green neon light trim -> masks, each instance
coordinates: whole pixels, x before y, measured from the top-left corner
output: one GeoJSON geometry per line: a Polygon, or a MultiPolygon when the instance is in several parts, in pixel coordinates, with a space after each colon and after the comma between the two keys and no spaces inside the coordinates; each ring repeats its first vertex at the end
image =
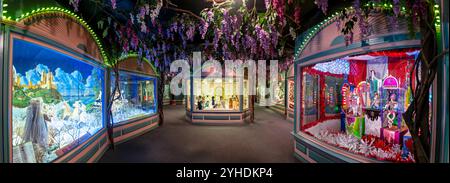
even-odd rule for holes
{"type": "Polygon", "coordinates": [[[87,22],[77,15],[69,10],[57,7],[49,7],[45,8],[39,8],[26,13],[19,16],[21,18],[17,18],[14,20],[12,20],[11,17],[7,17],[3,16],[3,18],[5,22],[9,22],[16,23],[24,21],[35,16],[52,13],[61,13],[71,18],[76,21],[84,27],[89,33],[93,38],[100,50],[101,55],[104,63],[108,63],[108,59],[109,60],[97,35],[87,23],[87,22]]]}

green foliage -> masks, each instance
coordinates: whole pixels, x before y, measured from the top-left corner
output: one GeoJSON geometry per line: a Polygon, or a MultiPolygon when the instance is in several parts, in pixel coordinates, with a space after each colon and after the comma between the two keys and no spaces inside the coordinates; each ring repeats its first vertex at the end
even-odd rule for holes
{"type": "Polygon", "coordinates": [[[13,100],[12,102],[14,107],[17,107],[22,108],[26,107],[30,104],[30,100],[34,98],[42,98],[44,103],[49,104],[56,104],[62,101],[62,95],[55,89],[44,89],[40,88],[34,89],[27,89],[16,87],[13,94],[13,100]]]}

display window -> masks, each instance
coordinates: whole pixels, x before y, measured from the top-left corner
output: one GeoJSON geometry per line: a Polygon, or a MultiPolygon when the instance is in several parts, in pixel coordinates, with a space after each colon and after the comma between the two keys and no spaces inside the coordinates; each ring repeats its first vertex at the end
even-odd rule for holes
{"type": "Polygon", "coordinates": [[[164,87],[164,92],[163,99],[166,100],[170,100],[171,99],[170,96],[170,85],[169,84],[165,84],[164,87]]]}
{"type": "Polygon", "coordinates": [[[409,73],[417,55],[418,51],[413,49],[373,52],[362,55],[354,55],[338,59],[300,67],[301,77],[299,78],[301,83],[300,98],[300,121],[301,131],[327,143],[357,154],[381,160],[400,162],[413,162],[414,158],[409,150],[412,143],[405,123],[402,116],[412,101],[411,91],[414,81],[410,81],[409,73]]]}
{"type": "Polygon", "coordinates": [[[284,106],[285,94],[285,81],[286,77],[285,76],[285,72],[281,72],[278,77],[278,82],[275,88],[274,89],[274,96],[275,104],[283,104],[284,106]]]}
{"type": "Polygon", "coordinates": [[[59,51],[54,48],[38,42],[12,38],[12,60],[11,99],[11,127],[12,163],[45,163],[50,162],[65,154],[86,140],[100,130],[103,126],[104,78],[105,74],[104,69],[100,67],[59,51]]]}
{"type": "Polygon", "coordinates": [[[187,110],[191,110],[191,81],[192,80],[188,79],[186,81],[185,87],[186,85],[186,108],[187,110]]]}
{"type": "MultiPolygon", "coordinates": [[[[210,110],[217,111],[240,111],[240,94],[244,88],[243,86],[239,86],[239,82],[234,78],[212,78],[204,79],[196,78],[193,80],[194,96],[194,102],[193,106],[195,111],[206,111],[210,110]]],[[[241,83],[248,83],[246,80],[241,83]]]]}
{"type": "Polygon", "coordinates": [[[244,80],[243,83],[244,83],[243,90],[243,109],[246,110],[249,108],[249,94],[248,96],[249,90],[249,84],[248,80],[244,80]]]}
{"type": "MultiPolygon", "coordinates": [[[[119,76],[119,90],[116,91],[116,96],[121,96],[113,102],[112,110],[114,123],[122,123],[130,120],[139,118],[155,114],[157,112],[156,87],[156,78],[148,76],[136,74],[130,72],[120,71],[119,76]]],[[[111,78],[111,92],[114,88],[115,78],[113,75],[111,78]]]]}
{"type": "Polygon", "coordinates": [[[287,97],[288,95],[288,108],[292,110],[294,109],[294,92],[295,86],[294,88],[295,84],[294,81],[292,79],[288,79],[287,85],[288,83],[287,89],[288,93],[287,97]]]}

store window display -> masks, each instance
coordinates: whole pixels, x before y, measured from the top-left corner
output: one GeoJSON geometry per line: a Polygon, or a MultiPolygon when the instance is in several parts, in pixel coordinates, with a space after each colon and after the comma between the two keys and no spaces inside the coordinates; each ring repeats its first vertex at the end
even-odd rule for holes
{"type": "MultiPolygon", "coordinates": [[[[238,82],[234,79],[226,79],[216,78],[214,79],[194,79],[194,110],[199,111],[206,111],[210,110],[223,111],[240,111],[240,103],[239,90],[245,89],[241,86],[238,86],[238,82]]],[[[242,82],[247,84],[247,81],[242,82]]]]}
{"type": "Polygon", "coordinates": [[[46,46],[20,39],[13,39],[12,64],[12,107],[12,157],[14,163],[42,163],[51,162],[80,144],[93,135],[103,127],[104,72],[103,68],[77,58],[64,54],[46,46]]]}
{"type": "Polygon", "coordinates": [[[414,85],[414,81],[410,82],[409,77],[410,68],[415,58],[411,53],[418,51],[411,49],[406,50],[399,50],[372,52],[362,55],[348,56],[343,58],[305,66],[300,68],[302,86],[300,111],[302,111],[300,118],[301,131],[327,143],[354,153],[377,159],[390,161],[413,162],[412,154],[408,149],[408,130],[402,117],[403,114],[411,102],[410,83],[414,85]]]}
{"type": "MultiPolygon", "coordinates": [[[[115,92],[117,92],[116,96],[121,96],[113,103],[112,110],[114,123],[119,123],[133,119],[144,117],[150,115],[155,114],[157,110],[156,103],[156,78],[124,71],[120,71],[119,76],[119,90],[115,92]]],[[[112,75],[111,84],[111,92],[114,88],[115,79],[114,75],[112,75]]]]}

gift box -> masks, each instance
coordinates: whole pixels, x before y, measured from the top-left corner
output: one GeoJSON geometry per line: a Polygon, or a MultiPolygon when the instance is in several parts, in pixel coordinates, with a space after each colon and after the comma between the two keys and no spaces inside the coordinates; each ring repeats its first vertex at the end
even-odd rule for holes
{"type": "Polygon", "coordinates": [[[365,119],[365,135],[372,135],[378,137],[380,137],[380,130],[382,127],[382,122],[379,110],[366,110],[365,119]]]}
{"type": "Polygon", "coordinates": [[[365,133],[365,118],[363,117],[355,117],[355,122],[353,126],[353,135],[359,138],[361,138],[365,133]]]}
{"type": "Polygon", "coordinates": [[[412,149],[411,150],[412,146],[412,138],[409,132],[407,133],[403,136],[402,150],[402,154],[405,156],[407,156],[412,149]]]}
{"type": "Polygon", "coordinates": [[[349,134],[353,134],[353,127],[355,120],[355,118],[353,117],[347,117],[349,116],[345,117],[346,129],[346,133],[349,134]]]}
{"type": "Polygon", "coordinates": [[[346,117],[346,124],[347,134],[351,134],[359,138],[361,138],[364,134],[365,130],[365,126],[364,121],[365,123],[365,118],[363,117],[346,117]]]}
{"type": "Polygon", "coordinates": [[[406,134],[407,130],[406,128],[402,128],[401,130],[396,126],[394,126],[390,128],[386,127],[387,128],[381,128],[380,132],[381,138],[385,140],[389,143],[399,144],[403,142],[403,136],[406,134]]]}

